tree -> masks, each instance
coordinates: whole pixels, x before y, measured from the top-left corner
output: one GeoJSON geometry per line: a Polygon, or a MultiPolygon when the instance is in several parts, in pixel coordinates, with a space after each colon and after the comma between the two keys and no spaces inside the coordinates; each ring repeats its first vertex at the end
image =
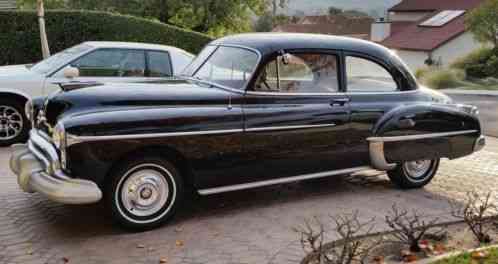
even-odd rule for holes
{"type": "Polygon", "coordinates": [[[278,8],[286,8],[284,7],[288,4],[289,0],[270,0],[272,12],[272,15],[275,16],[277,15],[278,8]]]}
{"type": "Polygon", "coordinates": [[[335,6],[332,6],[328,8],[328,14],[331,16],[337,15],[342,13],[343,11],[342,9],[334,7],[335,6]]]}
{"type": "Polygon", "coordinates": [[[467,27],[474,35],[477,40],[482,43],[492,43],[496,49],[498,46],[498,0],[487,0],[475,9],[468,13],[465,20],[467,27]]]}

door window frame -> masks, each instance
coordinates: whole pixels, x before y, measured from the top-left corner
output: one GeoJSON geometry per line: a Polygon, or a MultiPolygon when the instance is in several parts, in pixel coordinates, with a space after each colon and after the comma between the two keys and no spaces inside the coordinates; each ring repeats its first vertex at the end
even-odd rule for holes
{"type": "MultiPolygon", "coordinates": [[[[143,77],[130,76],[128,77],[115,77],[107,76],[109,77],[93,76],[81,76],[84,78],[150,78],[149,73],[148,51],[155,52],[162,52],[167,53],[169,60],[170,66],[172,70],[172,74],[174,71],[171,59],[171,55],[169,51],[156,49],[147,49],[133,48],[111,47],[103,47],[101,48],[95,48],[88,51],[82,54],[71,60],[67,63],[60,67],[56,70],[47,75],[47,79],[53,77],[62,70],[76,61],[80,59],[84,56],[90,55],[92,53],[102,50],[123,50],[140,51],[144,53],[145,72],[143,77]]],[[[151,77],[154,78],[169,78],[167,77],[151,77]]],[[[174,75],[170,76],[173,77],[174,75]]]]}
{"type": "Polygon", "coordinates": [[[344,68],[342,73],[344,74],[343,78],[345,82],[344,85],[345,93],[352,95],[359,94],[394,94],[412,92],[416,92],[416,89],[412,90],[403,90],[404,77],[402,73],[398,71],[395,66],[386,62],[386,61],[373,56],[358,52],[344,51],[342,59],[344,68]],[[348,78],[347,73],[346,57],[351,57],[363,59],[374,63],[380,66],[386,70],[391,76],[394,82],[396,83],[397,89],[393,91],[360,91],[356,92],[352,91],[348,91],[347,78],[348,78]]]}
{"type": "Polygon", "coordinates": [[[263,60],[261,60],[258,66],[252,79],[248,84],[245,94],[252,95],[284,96],[320,96],[343,95],[345,94],[345,78],[344,80],[345,72],[344,74],[345,69],[344,65],[343,52],[339,50],[325,49],[287,49],[275,52],[263,60]],[[278,57],[284,53],[297,54],[317,54],[332,55],[337,58],[337,68],[338,88],[337,92],[309,93],[304,93],[292,92],[292,93],[256,91],[254,90],[256,82],[260,75],[267,65],[278,58],[278,57]]]}
{"type": "Polygon", "coordinates": [[[172,59],[171,55],[169,51],[157,50],[145,49],[143,50],[145,53],[145,77],[148,78],[169,78],[174,77],[174,73],[175,71],[173,67],[172,59]],[[165,53],[168,58],[169,62],[169,66],[171,71],[171,76],[157,77],[151,77],[150,74],[150,70],[149,53],[152,52],[156,52],[165,53]]]}

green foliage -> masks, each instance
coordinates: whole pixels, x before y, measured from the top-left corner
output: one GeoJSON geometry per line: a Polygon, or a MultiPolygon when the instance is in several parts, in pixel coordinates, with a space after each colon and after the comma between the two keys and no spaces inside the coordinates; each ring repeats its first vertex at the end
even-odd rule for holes
{"type": "Polygon", "coordinates": [[[335,15],[341,14],[343,11],[342,9],[334,7],[335,6],[332,6],[328,8],[328,14],[332,16],[335,15]]]}
{"type": "Polygon", "coordinates": [[[466,17],[466,24],[468,28],[474,35],[477,40],[484,43],[493,43],[495,48],[498,48],[498,0],[487,0],[480,5],[480,6],[469,13],[466,17]]]}
{"type": "MultiPolygon", "coordinates": [[[[252,27],[251,15],[262,15],[270,6],[269,1],[273,1],[279,6],[285,4],[285,0],[119,0],[45,0],[47,9],[55,8],[78,9],[112,12],[142,17],[155,20],[200,32],[206,33],[212,36],[220,36],[228,34],[251,31],[252,27]]],[[[37,0],[17,0],[24,3],[20,8],[33,8],[37,0]]]]}
{"type": "Polygon", "coordinates": [[[451,68],[464,70],[466,74],[469,78],[473,78],[480,79],[490,77],[494,77],[498,78],[498,48],[493,49],[489,48],[481,48],[465,56],[458,59],[451,64],[451,68]]]}
{"type": "MultiPolygon", "coordinates": [[[[175,46],[196,53],[212,39],[205,35],[141,18],[120,15],[103,12],[77,11],[47,11],[46,18],[47,33],[51,50],[54,53],[85,41],[96,40],[142,42],[169,45],[175,46]]],[[[0,15],[0,27],[3,31],[0,35],[0,65],[9,64],[31,63],[41,60],[41,51],[37,17],[35,11],[2,11],[0,15]]]]}
{"type": "Polygon", "coordinates": [[[428,73],[432,70],[431,68],[427,67],[422,67],[424,68],[420,68],[415,71],[415,77],[419,80],[423,79],[426,75],[428,73]]]}
{"type": "Polygon", "coordinates": [[[461,255],[448,258],[447,259],[439,260],[431,264],[466,264],[473,263],[490,264],[494,264],[498,263],[498,249],[496,248],[495,248],[493,249],[486,250],[488,254],[488,256],[481,261],[477,260],[473,260],[472,255],[471,253],[465,253],[461,255]]]}
{"type": "Polygon", "coordinates": [[[450,70],[446,69],[436,70],[432,69],[432,70],[426,73],[421,80],[421,82],[429,87],[429,88],[438,89],[454,88],[460,86],[462,86],[462,82],[465,77],[465,73],[461,70],[450,70]]]}

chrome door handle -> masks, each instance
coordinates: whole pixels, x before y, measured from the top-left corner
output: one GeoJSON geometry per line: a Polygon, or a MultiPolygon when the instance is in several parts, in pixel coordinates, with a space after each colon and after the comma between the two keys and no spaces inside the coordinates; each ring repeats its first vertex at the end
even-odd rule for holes
{"type": "Polygon", "coordinates": [[[340,106],[344,106],[345,104],[350,102],[350,99],[348,98],[336,98],[338,99],[333,99],[331,103],[331,106],[340,105],[340,106]]]}

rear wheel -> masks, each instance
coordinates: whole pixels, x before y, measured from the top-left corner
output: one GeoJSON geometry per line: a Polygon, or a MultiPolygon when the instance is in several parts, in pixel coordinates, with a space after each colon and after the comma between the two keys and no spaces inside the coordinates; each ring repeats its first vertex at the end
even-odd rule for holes
{"type": "Polygon", "coordinates": [[[25,142],[27,140],[30,127],[29,121],[27,119],[24,112],[24,107],[23,103],[18,100],[12,99],[0,99],[0,146],[7,146],[11,145],[15,143],[25,142]]]}
{"type": "Polygon", "coordinates": [[[420,188],[426,185],[430,182],[437,172],[439,165],[440,159],[434,159],[432,160],[426,160],[408,161],[401,163],[399,163],[396,169],[387,172],[390,179],[394,183],[401,188],[406,189],[416,188],[420,188]]]}
{"type": "Polygon", "coordinates": [[[153,156],[149,156],[124,162],[113,174],[113,181],[108,185],[107,196],[107,202],[111,209],[112,215],[114,219],[125,227],[144,230],[156,227],[162,224],[174,214],[176,209],[181,202],[183,197],[183,182],[177,169],[168,161],[158,157],[153,156]]]}

